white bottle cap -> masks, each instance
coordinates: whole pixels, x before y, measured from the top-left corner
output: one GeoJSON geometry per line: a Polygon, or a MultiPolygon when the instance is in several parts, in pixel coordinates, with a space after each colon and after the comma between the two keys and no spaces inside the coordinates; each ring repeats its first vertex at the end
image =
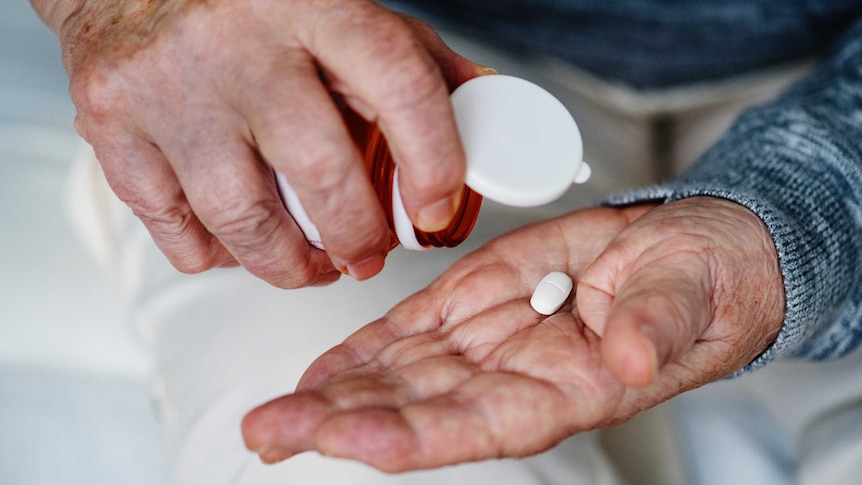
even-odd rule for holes
{"type": "Polygon", "coordinates": [[[572,184],[585,182],[590,176],[589,166],[583,162],[583,142],[576,122],[562,103],[546,90],[526,80],[506,75],[488,75],[471,79],[455,90],[451,97],[457,125],[467,160],[466,184],[484,197],[509,206],[526,207],[546,204],[562,196],[572,184]]]}
{"type": "MultiPolygon", "coordinates": [[[[590,178],[591,169],[583,160],[583,143],[577,124],[564,105],[551,94],[537,85],[523,79],[505,75],[486,75],[469,80],[455,90],[451,98],[458,130],[466,155],[466,185],[486,198],[508,206],[527,207],[549,203],[563,195],[573,183],[584,183],[590,178]]],[[[425,249],[416,239],[412,222],[407,215],[400,195],[396,167],[393,189],[393,217],[396,234],[403,247],[414,250],[425,249]]]]}

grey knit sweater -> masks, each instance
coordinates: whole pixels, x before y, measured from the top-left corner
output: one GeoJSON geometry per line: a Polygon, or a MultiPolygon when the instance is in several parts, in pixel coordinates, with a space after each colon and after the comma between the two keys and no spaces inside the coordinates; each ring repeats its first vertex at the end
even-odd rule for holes
{"type": "Polygon", "coordinates": [[[671,200],[700,195],[722,197],[744,205],[760,216],[772,234],[778,253],[786,291],[787,303],[784,327],[774,344],[745,370],[756,368],[779,356],[823,360],[839,357],[856,348],[862,341],[862,22],[858,22],[838,41],[836,49],[820,69],[771,103],[750,109],[741,116],[721,141],[705,154],[688,173],[673,182],[613,197],[608,203],[627,204],[647,200],[671,200]]]}

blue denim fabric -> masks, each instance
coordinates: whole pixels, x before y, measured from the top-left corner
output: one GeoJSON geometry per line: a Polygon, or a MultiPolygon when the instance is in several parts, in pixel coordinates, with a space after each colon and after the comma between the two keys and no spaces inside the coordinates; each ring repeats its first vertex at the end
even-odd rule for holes
{"type": "Polygon", "coordinates": [[[477,36],[531,52],[543,52],[566,60],[598,76],[624,82],[638,88],[659,88],[714,79],[823,53],[854,19],[862,15],[862,1],[844,0],[493,0],[402,0],[401,3],[458,24],[477,36]]]}
{"type": "Polygon", "coordinates": [[[787,301],[784,327],[774,344],[746,369],[754,369],[780,356],[813,360],[827,360],[845,355],[862,344],[862,24],[860,20],[839,41],[840,47],[820,69],[771,103],[750,109],[739,118],[729,132],[697,162],[693,168],[679,180],[615,197],[608,203],[627,204],[645,200],[673,200],[700,195],[722,197],[738,202],[758,214],[770,230],[777,249],[784,279],[787,301]]]}

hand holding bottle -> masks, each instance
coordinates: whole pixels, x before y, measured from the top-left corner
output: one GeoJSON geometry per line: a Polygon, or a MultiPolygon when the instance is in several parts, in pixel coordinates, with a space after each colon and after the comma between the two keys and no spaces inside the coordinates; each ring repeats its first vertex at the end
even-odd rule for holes
{"type": "Polygon", "coordinates": [[[342,271],[362,280],[379,272],[390,244],[384,214],[367,180],[361,160],[342,118],[347,109],[382,127],[399,168],[406,211],[417,225],[433,231],[447,225],[462,191],[465,163],[448,100],[449,90],[484,70],[450,51],[429,27],[368,0],[254,2],[167,0],[152,2],[140,0],[34,0],[34,6],[59,36],[77,110],[76,129],[93,146],[114,191],[135,211],[174,266],[185,272],[238,263],[275,286],[296,287],[333,281],[342,271]],[[273,176],[273,167],[288,178],[326,242],[327,253],[311,248],[282,205],[273,176]]]}

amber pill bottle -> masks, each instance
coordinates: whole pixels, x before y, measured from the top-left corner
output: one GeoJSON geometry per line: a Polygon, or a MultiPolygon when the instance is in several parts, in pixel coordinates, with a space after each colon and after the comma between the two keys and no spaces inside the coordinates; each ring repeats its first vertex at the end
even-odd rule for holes
{"type": "Polygon", "coordinates": [[[364,162],[372,184],[384,209],[392,236],[393,245],[400,244],[410,249],[420,249],[436,247],[454,247],[465,241],[471,232],[478,218],[482,202],[482,196],[468,187],[464,188],[458,209],[449,225],[440,231],[426,232],[415,227],[409,220],[403,207],[397,177],[398,171],[385,138],[377,125],[369,127],[364,143],[357,144],[362,148],[364,144],[364,162]]]}
{"type": "MultiPolygon", "coordinates": [[[[590,177],[590,167],[582,161],[583,145],[578,127],[568,110],[551,94],[529,81],[507,75],[489,75],[469,80],[453,92],[451,98],[456,121],[467,161],[466,185],[459,208],[448,227],[438,232],[424,232],[413,226],[406,214],[398,185],[398,170],[383,134],[378,127],[349,117],[345,120],[363,159],[367,173],[387,218],[393,248],[399,244],[408,249],[419,250],[437,247],[455,247],[467,239],[476,223],[484,197],[508,206],[527,207],[549,203],[564,194],[573,183],[584,183],[590,177]]],[[[313,246],[324,249],[318,230],[308,217],[296,194],[282,174],[276,174],[280,191],[286,207],[313,246]]]]}

